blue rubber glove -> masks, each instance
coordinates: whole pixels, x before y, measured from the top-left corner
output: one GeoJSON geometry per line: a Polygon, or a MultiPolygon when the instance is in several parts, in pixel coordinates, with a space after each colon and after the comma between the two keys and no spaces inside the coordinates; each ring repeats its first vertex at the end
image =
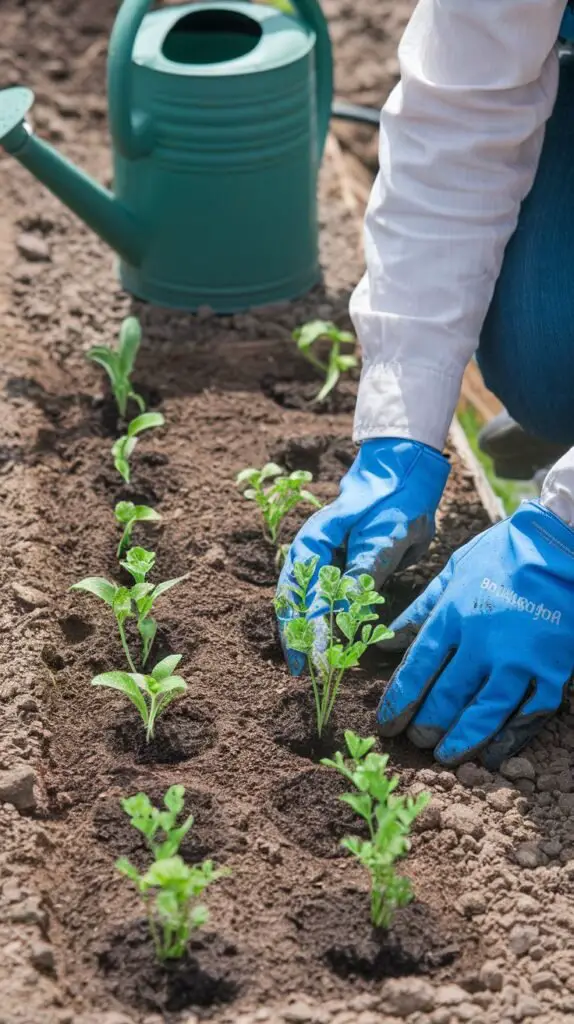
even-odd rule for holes
{"type": "MultiPolygon", "coordinates": [[[[310,591],[312,597],[319,570],[324,565],[336,564],[354,578],[362,573],[371,574],[378,589],[393,572],[415,561],[425,553],[434,534],[435,513],[449,472],[449,461],[434,449],[414,441],[392,438],[364,441],[353,465],[341,481],[340,494],[334,502],[311,516],[298,533],[289,551],[279,579],[278,593],[283,593],[293,585],[293,563],[318,556],[319,560],[310,591]]],[[[303,669],[305,658],[283,646],[290,671],[297,676],[303,669]]],[[[320,614],[320,609],[311,605],[310,616],[320,614]]]]}
{"type": "Polygon", "coordinates": [[[558,709],[574,669],[574,530],[537,502],[526,502],[508,519],[488,529],[457,552],[444,569],[417,600],[391,626],[411,637],[421,630],[386,689],[376,714],[383,736],[393,736],[407,728],[407,734],[418,747],[433,748],[438,761],[452,766],[479,755],[488,768],[496,768],[528,742],[558,709]]]}

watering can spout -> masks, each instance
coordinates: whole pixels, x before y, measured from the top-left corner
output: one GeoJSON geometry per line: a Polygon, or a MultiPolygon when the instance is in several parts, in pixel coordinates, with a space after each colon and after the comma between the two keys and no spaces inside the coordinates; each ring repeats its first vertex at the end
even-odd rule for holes
{"type": "Polygon", "coordinates": [[[25,118],[34,100],[33,92],[27,88],[15,87],[0,91],[0,145],[11,154],[122,257],[126,261],[134,267],[138,266],[143,256],[144,246],[144,229],[127,207],[110,192],[83,172],[62,156],[51,146],[34,135],[25,118]]]}

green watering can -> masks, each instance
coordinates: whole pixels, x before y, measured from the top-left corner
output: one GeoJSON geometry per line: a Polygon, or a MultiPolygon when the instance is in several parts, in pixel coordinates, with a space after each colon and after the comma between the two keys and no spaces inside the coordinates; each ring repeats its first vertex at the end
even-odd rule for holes
{"type": "Polygon", "coordinates": [[[241,0],[173,6],[147,13],[151,0],[123,0],[113,29],[108,54],[109,121],[114,151],[114,194],[103,188],[34,135],[24,119],[35,97],[29,89],[17,87],[0,91],[0,143],[120,255],[120,280],[128,292],[151,303],[193,311],[203,304],[225,313],[296,297],[318,281],[317,175],[329,124],[332,96],[332,57],[327,25],[317,0],[293,0],[299,17],[241,0]]]}

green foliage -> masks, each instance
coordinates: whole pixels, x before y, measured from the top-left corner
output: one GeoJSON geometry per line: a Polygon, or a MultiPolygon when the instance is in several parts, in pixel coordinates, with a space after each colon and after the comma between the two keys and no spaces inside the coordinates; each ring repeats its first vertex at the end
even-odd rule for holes
{"type": "Polygon", "coordinates": [[[125,624],[128,618],[136,618],[138,631],[142,641],[142,668],[146,665],[157,630],[157,622],[151,615],[155,602],[171,588],[188,578],[188,574],[155,585],[145,579],[155,564],[155,553],[139,547],[129,549],[121,565],[133,576],[134,584],[131,588],[120,586],[101,577],[88,577],[73,585],[70,589],[88,592],[102,600],[112,608],[115,616],[121,641],[131,672],[137,671],[130,653],[125,631],[125,624]]]}
{"type": "Polygon", "coordinates": [[[398,776],[387,777],[388,755],[380,755],[371,751],[377,741],[373,738],[362,739],[350,730],[344,733],[349,759],[337,752],[333,761],[325,757],[321,763],[338,771],[354,787],[354,791],[340,796],[367,825],[369,839],[351,835],[343,839],[341,845],[353,855],[369,873],[371,889],[371,919],[373,926],[387,928],[391,925],[396,909],[409,903],[413,896],[411,885],[408,879],[397,874],[394,867],[396,860],[408,853],[410,831],[414,820],[430,802],[430,794],[422,793],[415,798],[409,795],[401,796],[393,795],[399,783],[398,776]]]}
{"type": "Polygon", "coordinates": [[[312,473],[305,471],[296,471],[286,476],[284,470],[275,463],[267,463],[261,470],[254,468],[247,468],[238,473],[236,480],[237,486],[242,489],[245,498],[255,502],[261,511],[266,536],[269,541],[278,547],[278,561],[281,557],[281,546],[279,542],[279,536],[282,524],[288,513],[301,503],[307,503],[317,508],[321,508],[321,502],[305,487],[313,481],[312,473]]]}
{"type": "Polygon", "coordinates": [[[130,818],[131,825],[143,834],[150,849],[156,860],[173,856],[178,853],[182,840],[193,825],[194,818],[191,814],[181,826],[176,825],[177,819],[183,810],[185,799],[185,787],[175,784],[167,790],[163,797],[164,809],[159,809],[153,806],[147,795],[141,792],[132,797],[125,798],[120,801],[122,808],[130,818]]]}
{"type": "Polygon", "coordinates": [[[116,504],[114,511],[117,522],[123,526],[123,532],[117,548],[117,555],[119,559],[129,545],[130,546],[134,525],[139,522],[156,522],[161,519],[161,515],[152,508],[145,505],[136,505],[129,501],[121,501],[116,504]]]}
{"type": "Polygon", "coordinates": [[[293,332],[293,337],[300,352],[321,374],[325,379],[324,383],[314,400],[322,403],[336,386],[342,374],[358,366],[358,359],[352,354],[341,354],[342,345],[356,345],[356,339],[352,333],[339,330],[334,323],[317,320],[305,324],[293,332]],[[320,359],[313,352],[313,346],[319,341],[327,341],[330,345],[326,362],[320,359]]]}
{"type": "Polygon", "coordinates": [[[183,786],[172,786],[164,796],[165,811],[156,809],[144,793],[122,801],[122,806],[130,818],[132,825],[144,834],[155,860],[146,871],[141,873],[124,857],[115,862],[117,870],[133,882],[144,904],[157,957],[162,961],[182,957],[194,930],[204,925],[209,917],[206,906],[198,902],[207,887],[219,879],[232,874],[228,868],[215,868],[211,859],[197,865],[188,866],[178,852],[182,840],[193,824],[192,815],[178,828],[175,823],[183,807],[185,791],[183,786]],[[158,831],[162,836],[161,842],[155,842],[158,831]]]}
{"type": "Polygon", "coordinates": [[[126,483],[130,483],[130,465],[129,461],[137,443],[138,435],[143,431],[162,426],[166,423],[163,415],[159,413],[144,413],[131,421],[128,426],[127,433],[119,438],[113,445],[111,450],[114,461],[114,466],[126,483]]]}
{"type": "Polygon", "coordinates": [[[321,736],[330,719],[345,672],[357,666],[368,647],[393,637],[393,632],[379,622],[374,606],[384,604],[384,599],[375,589],[373,577],[362,573],[357,579],[343,575],[336,566],[324,566],[319,570],[316,594],[313,599],[318,612],[313,618],[306,617],[310,609],[310,589],[318,561],[316,557],[307,562],[294,564],[293,571],[296,583],[278,596],[276,603],[277,612],[284,620],[283,625],[284,637],[288,647],[305,655],[313,689],[316,709],[318,735],[321,736]]]}
{"type": "Polygon", "coordinates": [[[174,699],[186,691],[187,685],[181,676],[173,674],[181,659],[182,655],[173,655],[164,659],[157,664],[150,675],[113,671],[100,674],[92,679],[92,685],[107,687],[121,692],[134,704],[141,716],[146,732],[147,743],[153,738],[155,724],[158,717],[174,699]]]}
{"type": "Polygon", "coordinates": [[[123,322],[120,329],[119,340],[117,349],[113,349],[107,346],[97,346],[90,349],[86,356],[104,369],[109,378],[119,414],[123,419],[126,415],[128,400],[133,399],[139,407],[141,412],[145,412],[145,403],[142,397],[134,391],[130,379],[141,340],[141,328],[138,320],[134,317],[128,317],[123,322]]]}

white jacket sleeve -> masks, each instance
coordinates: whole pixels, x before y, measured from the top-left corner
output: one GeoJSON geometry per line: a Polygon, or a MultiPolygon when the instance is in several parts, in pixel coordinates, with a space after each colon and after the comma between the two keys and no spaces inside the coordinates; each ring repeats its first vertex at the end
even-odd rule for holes
{"type": "Polygon", "coordinates": [[[569,526],[574,528],[574,448],[571,448],[554,466],[548,473],[544,481],[541,494],[541,503],[565,521],[569,526]]]}
{"type": "Polygon", "coordinates": [[[506,244],[514,231],[521,202],[531,188],[538,164],[546,120],[552,111],[557,89],[557,61],[555,46],[566,0],[420,0],[399,48],[401,80],[381,113],[380,168],[367,211],[365,234],[367,272],[351,299],[351,313],[364,356],[355,420],[355,440],[394,435],[414,439],[442,449],[457,401],[463,372],[476,347],[500,269],[506,244]]]}

